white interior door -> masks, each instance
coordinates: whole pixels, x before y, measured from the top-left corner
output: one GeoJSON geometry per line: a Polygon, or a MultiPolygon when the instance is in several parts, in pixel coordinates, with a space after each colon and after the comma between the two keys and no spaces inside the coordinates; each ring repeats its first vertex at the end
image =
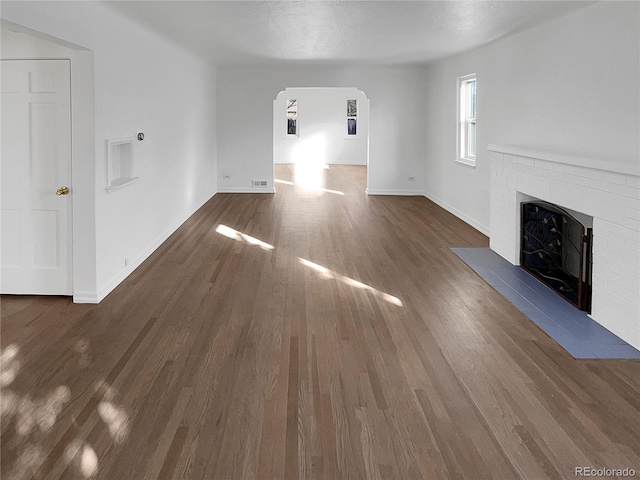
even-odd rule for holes
{"type": "Polygon", "coordinates": [[[66,60],[3,60],[1,64],[1,124],[0,267],[1,273],[0,292],[12,294],[39,294],[72,295],[71,204],[71,161],[70,62],[66,60]]]}

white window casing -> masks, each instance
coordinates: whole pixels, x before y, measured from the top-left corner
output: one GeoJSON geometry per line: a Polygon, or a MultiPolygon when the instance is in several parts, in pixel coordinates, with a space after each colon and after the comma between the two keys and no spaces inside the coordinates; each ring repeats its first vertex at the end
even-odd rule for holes
{"type": "Polygon", "coordinates": [[[476,73],[457,78],[457,110],[456,161],[471,166],[476,166],[476,87],[477,83],[476,78],[476,73]]]}

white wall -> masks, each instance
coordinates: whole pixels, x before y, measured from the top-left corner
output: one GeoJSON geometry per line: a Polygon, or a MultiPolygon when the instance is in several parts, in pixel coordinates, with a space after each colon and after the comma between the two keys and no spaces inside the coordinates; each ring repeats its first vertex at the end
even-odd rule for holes
{"type": "MultiPolygon", "coordinates": [[[[216,134],[215,103],[216,73],[206,62],[147,31],[112,10],[108,5],[95,2],[2,2],[2,18],[90,49],[94,55],[95,101],[95,180],[96,286],[95,298],[99,299],[107,294],[120,282],[170,234],[216,191],[216,134]],[[136,175],[141,176],[138,182],[121,190],[107,194],[106,189],[106,141],[110,138],[132,136],[139,130],[144,131],[146,139],[136,144],[136,175]],[[125,267],[125,258],[129,258],[129,265],[125,267]]],[[[74,189],[91,187],[74,183],[74,189]]]]}
{"type": "Polygon", "coordinates": [[[218,184],[221,191],[244,191],[251,186],[251,180],[255,178],[268,179],[272,189],[273,167],[273,102],[280,91],[288,87],[358,87],[370,101],[369,192],[377,193],[419,194],[423,193],[425,133],[424,72],[422,68],[339,68],[221,67],[218,71],[217,96],[218,118],[218,184]],[[409,176],[417,177],[415,181],[408,181],[409,176]],[[230,175],[230,180],[223,180],[224,175],[230,175]]]}
{"type": "Polygon", "coordinates": [[[502,39],[482,48],[428,66],[425,81],[427,112],[427,144],[424,159],[426,166],[425,188],[427,195],[484,232],[489,233],[490,157],[486,149],[488,144],[517,145],[550,150],[590,158],[636,164],[640,163],[640,37],[640,4],[636,2],[601,2],[536,28],[502,39]],[[478,83],[477,111],[478,125],[477,168],[472,168],[455,162],[456,78],[469,73],[477,73],[478,83]]]}
{"type": "Polygon", "coordinates": [[[305,143],[321,137],[323,145],[322,162],[328,164],[350,164],[367,165],[368,121],[368,103],[364,93],[354,88],[289,88],[279,94],[274,103],[274,155],[275,163],[296,163],[298,155],[304,148],[305,143]],[[356,99],[358,103],[358,113],[356,135],[351,136],[347,135],[347,99],[356,99]],[[286,105],[289,99],[297,99],[297,135],[287,135],[287,126],[286,105]]]}

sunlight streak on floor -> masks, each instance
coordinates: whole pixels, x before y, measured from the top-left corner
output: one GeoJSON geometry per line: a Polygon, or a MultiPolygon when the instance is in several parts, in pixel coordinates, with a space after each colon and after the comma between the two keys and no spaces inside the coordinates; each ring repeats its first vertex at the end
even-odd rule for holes
{"type": "Polygon", "coordinates": [[[12,344],[6,347],[0,354],[0,386],[3,387],[11,384],[15,378],[20,367],[20,363],[16,357],[19,351],[18,345],[12,344]]]}
{"type": "Polygon", "coordinates": [[[371,292],[375,296],[395,305],[400,306],[404,306],[399,298],[378,290],[368,285],[348,277],[339,274],[318,264],[312,262],[308,260],[298,257],[300,263],[320,273],[323,278],[329,279],[333,278],[340,281],[345,284],[356,288],[371,292]]]}
{"type": "MultiPolygon", "coordinates": [[[[344,192],[340,191],[322,188],[318,188],[314,190],[311,191],[317,191],[339,195],[344,196],[344,192]]],[[[293,186],[297,185],[294,182],[276,179],[274,179],[274,182],[277,183],[289,185],[293,186]]]]}
{"type": "Polygon", "coordinates": [[[235,240],[242,241],[250,245],[257,246],[264,250],[272,250],[275,248],[273,246],[260,240],[248,235],[233,229],[225,225],[219,224],[216,229],[216,232],[227,237],[235,240]]]}
{"type": "Polygon", "coordinates": [[[295,185],[294,182],[283,180],[278,179],[274,179],[274,182],[277,183],[289,185],[293,186],[295,185]]]}

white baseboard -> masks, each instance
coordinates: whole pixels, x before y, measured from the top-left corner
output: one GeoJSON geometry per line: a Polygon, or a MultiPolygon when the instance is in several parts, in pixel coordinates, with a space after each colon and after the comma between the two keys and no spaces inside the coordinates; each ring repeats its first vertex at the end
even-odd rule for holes
{"type": "MultiPolygon", "coordinates": [[[[329,165],[339,165],[358,166],[367,166],[367,162],[337,162],[333,161],[335,162],[327,162],[324,164],[329,165]]],[[[291,162],[276,161],[273,163],[277,164],[282,165],[295,165],[295,162],[291,162]]]]}
{"type": "Polygon", "coordinates": [[[424,196],[424,192],[416,190],[417,191],[407,190],[401,190],[369,189],[367,188],[365,191],[368,195],[379,195],[402,196],[424,196]]]}
{"type": "Polygon", "coordinates": [[[425,192],[422,194],[428,199],[432,201],[441,207],[465,222],[480,232],[487,236],[490,236],[490,229],[485,226],[480,224],[465,214],[449,204],[438,198],[425,192]]]}
{"type": "MultiPolygon", "coordinates": [[[[89,299],[93,298],[97,301],[75,302],[78,303],[99,303],[108,295],[137,268],[165,241],[185,222],[199,209],[213,197],[218,192],[214,192],[209,195],[195,207],[191,211],[186,217],[170,228],[157,238],[135,261],[114,277],[105,285],[98,289],[94,297],[91,297],[91,292],[81,292],[83,298],[89,299]]],[[[76,297],[74,294],[74,303],[76,297]]]]}
{"type": "Polygon", "coordinates": [[[271,194],[275,193],[275,187],[269,188],[234,188],[230,187],[228,188],[224,188],[218,189],[217,193],[221,193],[254,194],[271,194]]]}
{"type": "Polygon", "coordinates": [[[97,292],[93,291],[75,291],[73,294],[73,303],[84,304],[95,304],[99,303],[97,292]]]}

